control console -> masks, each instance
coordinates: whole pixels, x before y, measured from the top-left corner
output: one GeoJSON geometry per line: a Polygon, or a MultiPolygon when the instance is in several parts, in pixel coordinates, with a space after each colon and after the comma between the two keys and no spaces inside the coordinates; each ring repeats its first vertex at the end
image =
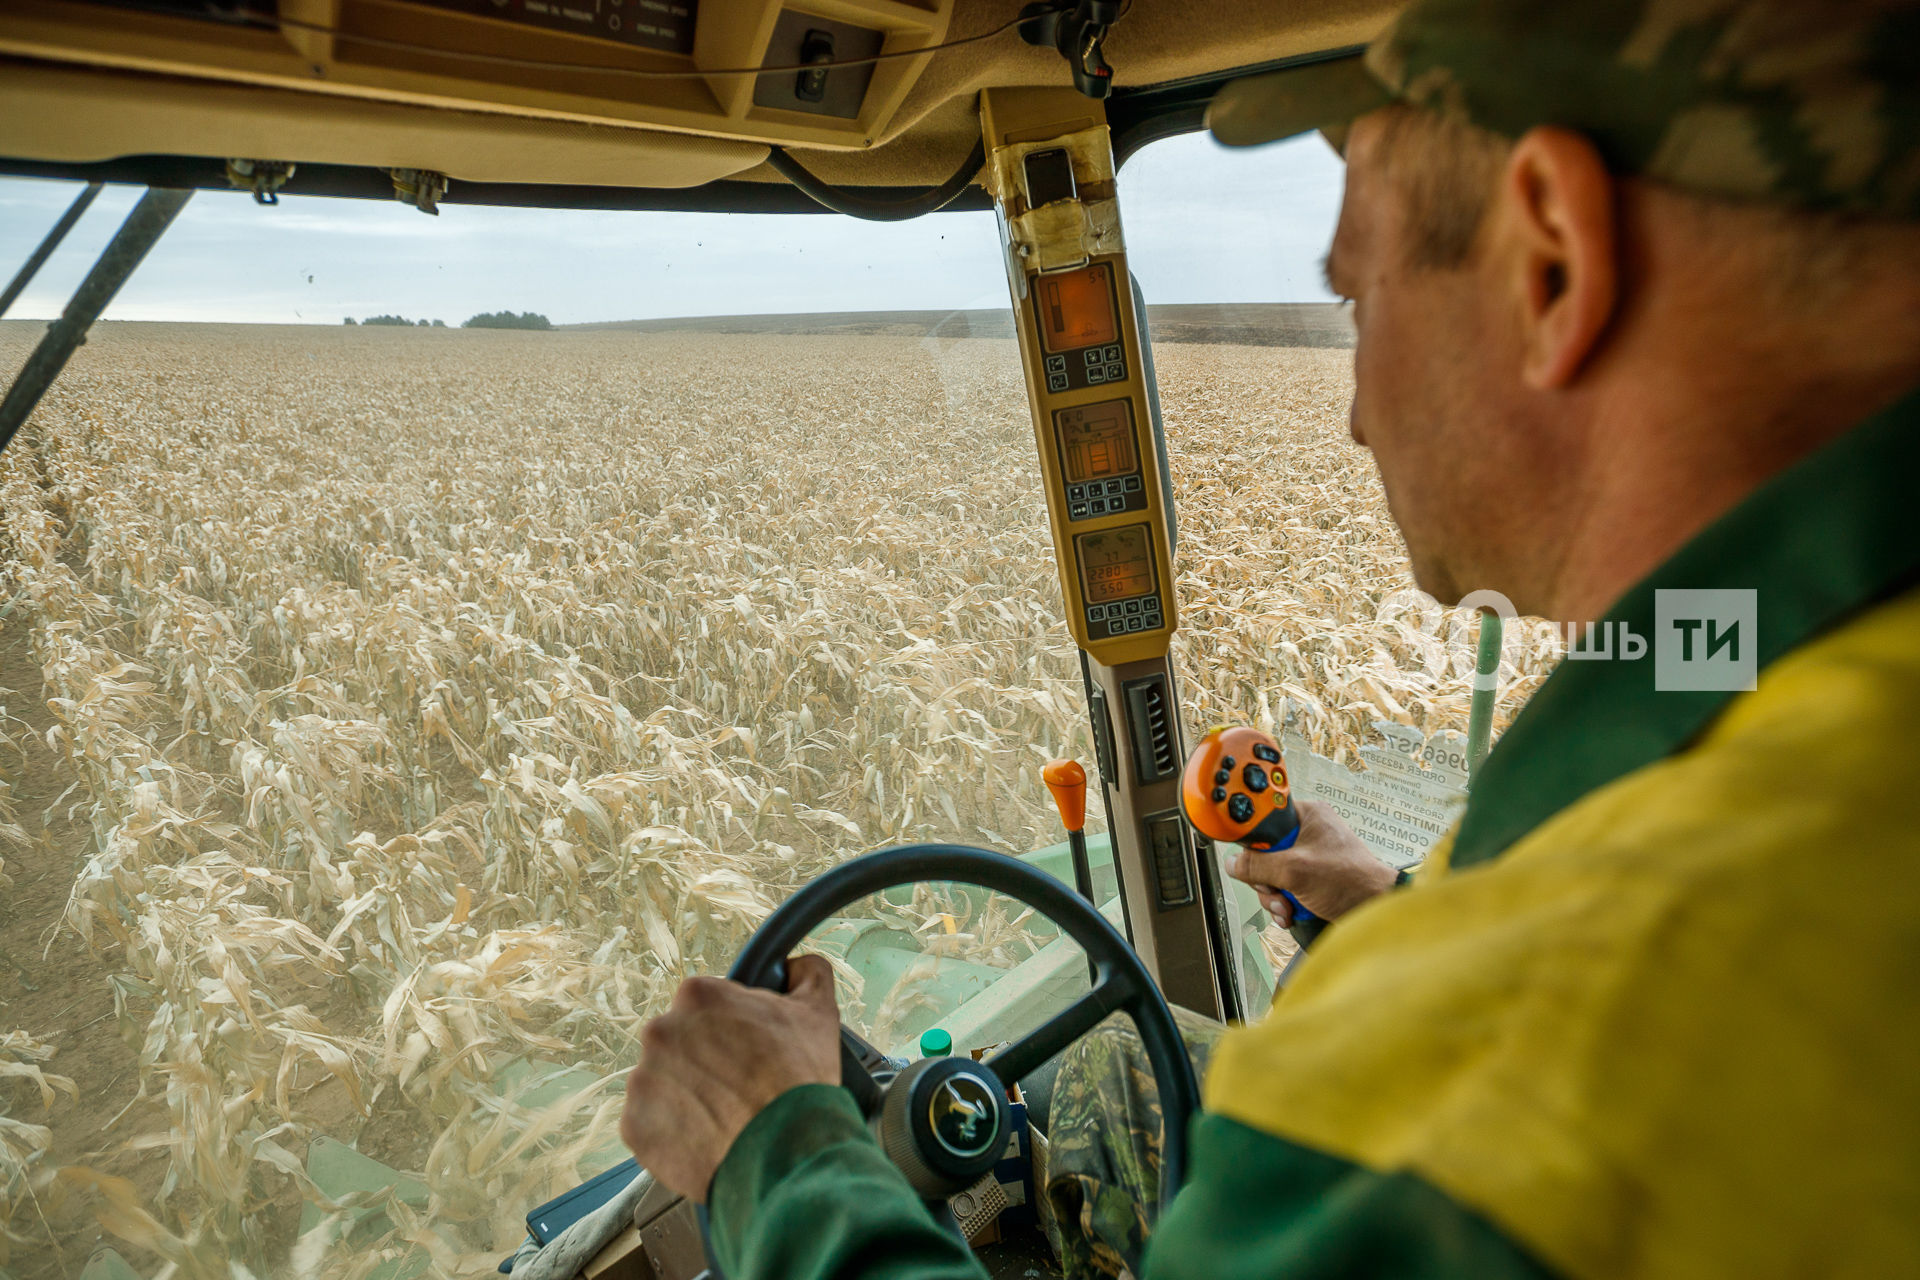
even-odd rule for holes
{"type": "Polygon", "coordinates": [[[1108,664],[1164,652],[1174,622],[1167,585],[1170,564],[1157,459],[1141,378],[1138,333],[1122,254],[1113,254],[1029,277],[1021,330],[1071,629],[1080,645],[1108,664]]]}

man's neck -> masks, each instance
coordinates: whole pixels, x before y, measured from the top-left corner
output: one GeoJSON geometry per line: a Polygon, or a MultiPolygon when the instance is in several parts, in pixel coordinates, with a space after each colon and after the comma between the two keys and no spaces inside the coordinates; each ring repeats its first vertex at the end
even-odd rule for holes
{"type": "Polygon", "coordinates": [[[1594,450],[1574,512],[1574,525],[1558,570],[1554,617],[1574,624],[1599,619],[1634,584],[1648,575],[1704,529],[1780,473],[1829,444],[1920,385],[1920,360],[1863,378],[1712,378],[1694,372],[1627,382],[1597,415],[1595,439],[1607,442],[1594,450]]]}
{"type": "Polygon", "coordinates": [[[1546,566],[1555,618],[1575,622],[1599,619],[1622,594],[1767,481],[1920,385],[1920,230],[1904,225],[1809,228],[1775,214],[1696,200],[1645,182],[1622,184],[1622,250],[1628,297],[1594,366],[1585,371],[1570,410],[1585,418],[1583,455],[1554,565],[1546,566]],[[1848,249],[1821,259],[1820,247],[1848,249]]]}

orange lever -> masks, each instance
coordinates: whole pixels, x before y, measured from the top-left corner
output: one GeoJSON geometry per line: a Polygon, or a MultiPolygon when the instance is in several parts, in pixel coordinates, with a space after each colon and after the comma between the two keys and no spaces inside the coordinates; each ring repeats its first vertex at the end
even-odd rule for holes
{"type": "Polygon", "coordinates": [[[1076,761],[1069,759],[1053,759],[1043,767],[1042,775],[1067,830],[1076,832],[1084,829],[1086,806],[1086,774],[1084,768],[1076,761]]]}

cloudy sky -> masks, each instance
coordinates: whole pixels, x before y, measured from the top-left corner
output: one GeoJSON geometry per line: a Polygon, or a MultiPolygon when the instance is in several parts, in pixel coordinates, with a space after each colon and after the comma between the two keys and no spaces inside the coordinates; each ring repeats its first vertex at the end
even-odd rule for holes
{"type": "MultiPolygon", "coordinates": [[[[243,194],[202,192],[194,199],[107,312],[108,319],[329,323],[386,312],[458,322],[483,310],[534,310],[562,323],[710,314],[1002,307],[1007,301],[992,216],[984,213],[940,214],[905,223],[878,224],[837,217],[540,211],[449,205],[435,218],[395,203],[293,197],[263,209],[243,194]]],[[[1316,135],[1246,152],[1223,149],[1202,134],[1158,142],[1133,157],[1120,176],[1133,269],[1152,302],[1325,301],[1319,270],[1341,194],[1341,162],[1316,135]]],[[[139,192],[109,187],[9,315],[51,318],[62,306],[139,192]]],[[[71,199],[78,184],[0,178],[0,279],[10,276],[71,199]]]]}

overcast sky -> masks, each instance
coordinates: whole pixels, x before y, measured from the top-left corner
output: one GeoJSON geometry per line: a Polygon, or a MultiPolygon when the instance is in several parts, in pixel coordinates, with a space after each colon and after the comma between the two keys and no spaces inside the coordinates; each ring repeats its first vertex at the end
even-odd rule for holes
{"type": "MultiPolygon", "coordinates": [[[[904,223],[878,224],[843,217],[543,211],[448,205],[434,218],[396,203],[289,197],[273,208],[256,207],[244,193],[197,194],[106,314],[115,319],[328,323],[384,312],[458,322],[481,310],[536,310],[561,323],[709,314],[1005,307],[1007,300],[993,217],[985,213],[939,214],[904,223]]],[[[1131,264],[1152,302],[1326,301],[1319,268],[1338,208],[1342,163],[1316,135],[1249,151],[1223,149],[1203,134],[1156,142],[1131,159],[1120,178],[1131,264]]],[[[104,193],[8,315],[47,318],[56,315],[139,192],[114,186],[104,193]]],[[[9,277],[77,192],[78,184],[0,178],[0,281],[9,277]]]]}

